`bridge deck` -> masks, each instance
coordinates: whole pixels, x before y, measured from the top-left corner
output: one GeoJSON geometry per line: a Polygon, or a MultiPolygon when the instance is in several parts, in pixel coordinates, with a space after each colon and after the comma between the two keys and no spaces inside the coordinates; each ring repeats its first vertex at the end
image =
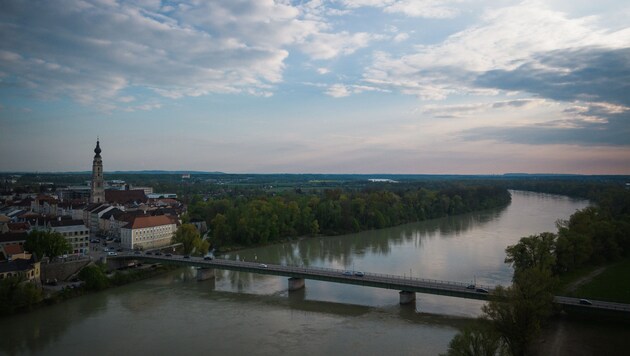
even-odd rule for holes
{"type": "MultiPolygon", "coordinates": [[[[469,299],[488,300],[494,289],[489,286],[476,285],[474,289],[469,289],[466,283],[406,277],[373,273],[365,273],[361,276],[343,274],[344,270],[313,267],[291,266],[221,259],[205,260],[200,257],[183,258],[183,256],[177,255],[170,256],[140,255],[127,253],[116,256],[107,256],[111,259],[139,259],[148,261],[196,267],[221,269],[262,274],[299,278],[365,286],[388,289],[450,296],[469,299]]],[[[566,305],[574,307],[626,312],[630,313],[630,304],[625,304],[590,300],[591,305],[581,304],[579,298],[556,296],[554,302],[561,305],[566,305]]]]}

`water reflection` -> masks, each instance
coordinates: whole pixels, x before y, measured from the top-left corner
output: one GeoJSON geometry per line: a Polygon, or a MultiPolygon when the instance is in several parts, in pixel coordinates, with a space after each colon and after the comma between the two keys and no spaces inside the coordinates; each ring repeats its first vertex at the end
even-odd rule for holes
{"type": "Polygon", "coordinates": [[[351,266],[354,260],[368,254],[375,254],[383,257],[389,255],[394,247],[411,243],[415,249],[420,249],[424,240],[434,238],[438,236],[449,237],[455,237],[501,218],[508,207],[503,207],[484,211],[408,224],[380,230],[374,230],[334,237],[327,237],[305,238],[295,242],[291,242],[263,248],[247,250],[225,255],[225,258],[235,259],[234,258],[290,265],[305,266],[351,266]]]}
{"type": "Polygon", "coordinates": [[[21,353],[43,353],[49,345],[58,342],[72,325],[76,325],[77,321],[95,317],[106,312],[108,297],[106,293],[98,293],[87,297],[77,298],[69,302],[63,302],[57,305],[42,308],[26,314],[2,318],[0,325],[0,350],[9,355],[21,353]]]}

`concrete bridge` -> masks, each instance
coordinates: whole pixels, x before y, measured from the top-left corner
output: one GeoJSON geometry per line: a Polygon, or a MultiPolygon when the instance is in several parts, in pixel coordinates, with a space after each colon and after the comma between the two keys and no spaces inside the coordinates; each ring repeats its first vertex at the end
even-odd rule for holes
{"type": "MultiPolygon", "coordinates": [[[[153,263],[164,263],[177,265],[198,267],[197,278],[202,280],[214,277],[214,269],[219,269],[289,277],[288,286],[289,291],[297,290],[305,287],[305,280],[307,279],[349,284],[396,290],[400,291],[400,304],[407,304],[416,301],[415,293],[424,293],[471,299],[488,300],[494,291],[493,287],[481,285],[475,285],[473,289],[469,284],[465,283],[417,278],[374,273],[360,273],[343,270],[314,267],[291,266],[221,259],[205,260],[201,257],[186,257],[179,255],[152,255],[128,253],[123,253],[116,256],[108,256],[108,259],[123,262],[130,259],[142,260],[153,263]]],[[[554,303],[574,309],[594,309],[630,313],[630,304],[615,303],[591,300],[587,303],[578,298],[555,296],[554,303]]]]}

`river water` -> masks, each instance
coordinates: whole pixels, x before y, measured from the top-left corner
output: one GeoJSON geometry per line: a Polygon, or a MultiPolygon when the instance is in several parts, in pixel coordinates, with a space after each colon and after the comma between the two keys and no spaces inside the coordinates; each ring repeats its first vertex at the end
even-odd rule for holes
{"type": "MultiPolygon", "coordinates": [[[[418,294],[415,306],[400,306],[397,291],[306,280],[305,290],[288,293],[286,278],[217,270],[215,280],[196,282],[194,269],[184,268],[151,279],[85,296],[30,313],[0,319],[0,352],[9,354],[84,355],[166,355],[170,354],[193,355],[201,354],[260,355],[380,355],[388,353],[422,355],[435,355],[445,352],[449,342],[467,318],[479,315],[482,302],[434,295],[418,294]]],[[[555,230],[555,222],[588,205],[587,201],[552,195],[512,191],[512,203],[508,207],[343,236],[310,238],[288,243],[240,251],[226,257],[269,263],[316,266],[342,269],[492,285],[509,285],[513,270],[504,263],[505,247],[518,241],[519,237],[555,230]]]]}

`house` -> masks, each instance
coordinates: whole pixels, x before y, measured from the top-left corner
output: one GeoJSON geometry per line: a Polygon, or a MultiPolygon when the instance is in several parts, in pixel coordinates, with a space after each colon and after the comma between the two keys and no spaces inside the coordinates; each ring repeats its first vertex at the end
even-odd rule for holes
{"type": "Polygon", "coordinates": [[[42,215],[49,216],[55,216],[59,215],[58,209],[58,205],[59,201],[54,197],[46,195],[40,194],[31,203],[31,211],[42,215]]]}
{"type": "Polygon", "coordinates": [[[144,190],[109,190],[105,190],[105,201],[113,204],[128,205],[136,205],[147,202],[147,197],[145,194],[144,190]]]}
{"type": "Polygon", "coordinates": [[[177,224],[175,219],[169,216],[163,215],[156,216],[144,215],[133,217],[129,223],[121,228],[121,245],[126,248],[131,249],[148,249],[166,246],[170,244],[177,228],[177,224]]]}
{"type": "MultiPolygon", "coordinates": [[[[24,259],[29,260],[32,255],[24,251],[23,245],[15,244],[4,245],[0,246],[0,252],[4,257],[4,259],[10,261],[20,259],[24,259]]],[[[0,260],[2,260],[2,256],[0,256],[0,260]]]]}
{"type": "Polygon", "coordinates": [[[22,275],[28,280],[39,284],[41,276],[40,262],[33,256],[28,260],[23,259],[19,259],[11,261],[0,262],[0,280],[2,280],[14,276],[22,275]]]}
{"type": "Polygon", "coordinates": [[[84,255],[89,253],[89,240],[90,232],[88,228],[82,220],[57,219],[49,222],[48,226],[51,231],[57,232],[64,236],[71,246],[73,254],[82,254],[84,255]]]}

